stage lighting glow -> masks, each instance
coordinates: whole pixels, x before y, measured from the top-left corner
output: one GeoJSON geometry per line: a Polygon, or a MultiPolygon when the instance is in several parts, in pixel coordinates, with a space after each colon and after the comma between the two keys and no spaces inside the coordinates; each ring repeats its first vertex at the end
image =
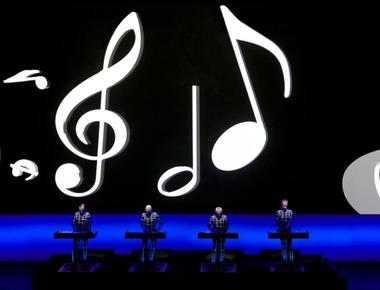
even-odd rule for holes
{"type": "Polygon", "coordinates": [[[46,77],[40,76],[35,76],[36,74],[41,73],[39,70],[34,69],[32,70],[24,70],[9,78],[3,81],[5,83],[16,83],[30,81],[34,81],[38,89],[43,90],[48,89],[50,84],[46,77]]]}
{"type": "MultiPolygon", "coordinates": [[[[301,254],[319,254],[333,261],[380,261],[380,233],[379,229],[380,215],[336,214],[326,215],[306,214],[298,214],[293,225],[293,231],[310,231],[310,240],[293,240],[293,248],[298,249],[301,254]]],[[[72,246],[72,240],[54,240],[53,235],[56,230],[71,230],[72,215],[61,215],[31,214],[29,215],[0,215],[0,261],[44,261],[54,254],[67,254],[70,258],[72,246]]],[[[239,233],[239,239],[226,241],[226,251],[234,249],[243,249],[245,254],[258,254],[261,249],[280,249],[280,241],[268,239],[267,233],[275,230],[274,214],[227,214],[230,224],[230,231],[239,233]]],[[[123,215],[119,214],[98,214],[91,212],[93,221],[92,229],[98,232],[98,236],[93,240],[89,241],[89,249],[114,249],[117,254],[130,254],[132,250],[141,248],[141,240],[125,240],[125,231],[141,231],[140,224],[140,214],[123,215]]],[[[160,217],[164,223],[163,231],[167,233],[167,239],[158,241],[157,248],[172,250],[211,250],[211,241],[198,239],[198,232],[207,230],[207,223],[211,214],[167,214],[161,213],[160,217]]]]}
{"type": "Polygon", "coordinates": [[[199,166],[200,162],[200,142],[199,119],[199,86],[192,86],[192,154],[193,162],[192,167],[184,166],[178,166],[170,169],[163,173],[159,179],[157,187],[161,194],[170,197],[176,197],[184,195],[191,192],[196,188],[200,181],[200,170],[199,166]],[[175,176],[184,172],[190,172],[192,176],[191,180],[185,185],[178,189],[171,191],[167,191],[165,187],[168,181],[175,176]]]}
{"type": "Polygon", "coordinates": [[[9,164],[12,169],[12,174],[14,177],[18,177],[23,175],[23,173],[26,173],[30,175],[25,179],[25,181],[29,181],[35,179],[39,174],[38,167],[36,163],[32,161],[25,159],[21,159],[16,162],[13,164],[9,164]]]}
{"type": "Polygon", "coordinates": [[[80,166],[72,163],[65,164],[58,168],[56,175],[56,186],[65,194],[74,197],[80,197],[87,196],[96,192],[102,185],[104,173],[104,161],[118,154],[127,146],[129,139],[129,130],[127,122],[117,113],[108,110],[108,97],[109,89],[123,80],[131,73],[137,65],[142,54],[143,44],[143,35],[142,26],[137,13],[132,12],[120,23],[114,32],[107,47],[104,59],[103,68],[100,72],[89,78],[81,83],[68,93],[59,106],[56,115],[55,124],[58,135],[65,146],[72,152],[83,159],[96,161],[96,170],[95,181],[92,187],[86,191],[81,193],[68,190],[77,186],[82,182],[78,178],[82,179],[81,169],[80,166]],[[68,134],[67,124],[73,112],[80,104],[90,97],[101,91],[101,102],[100,109],[90,111],[81,116],[76,125],[76,132],[77,136],[81,142],[87,145],[90,143],[85,133],[88,126],[95,122],[99,122],[99,128],[97,154],[93,156],[84,153],[78,149],[68,134]],[[113,65],[113,57],[118,47],[122,40],[129,31],[134,31],[135,37],[133,46],[126,56],[113,65]],[[106,142],[106,124],[110,126],[115,133],[115,139],[113,145],[109,151],[105,152],[106,142]]]}
{"type": "Polygon", "coordinates": [[[224,171],[230,171],[240,169],[253,161],[262,151],[265,146],[267,139],[267,135],[264,123],[256,98],[254,91],[238,41],[243,41],[261,46],[271,52],[279,62],[281,67],[284,79],[284,97],[289,98],[291,91],[291,80],[290,67],[285,55],[277,45],[236,18],[225,5],[220,7],[238,64],[251,105],[257,122],[244,122],[234,125],[223,133],[216,142],[212,150],[212,161],[217,168],[224,171]]]}

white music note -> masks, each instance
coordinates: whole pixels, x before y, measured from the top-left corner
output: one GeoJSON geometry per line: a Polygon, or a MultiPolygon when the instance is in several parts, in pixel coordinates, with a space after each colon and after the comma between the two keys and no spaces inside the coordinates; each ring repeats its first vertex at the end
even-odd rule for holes
{"type": "Polygon", "coordinates": [[[41,90],[48,89],[50,85],[48,80],[46,77],[42,76],[36,76],[36,74],[41,73],[41,71],[33,69],[34,70],[24,70],[9,78],[3,81],[3,83],[16,83],[30,81],[34,81],[37,88],[41,90]]]}
{"type": "Polygon", "coordinates": [[[107,109],[108,105],[108,96],[109,88],[115,85],[127,77],[134,69],[137,65],[142,54],[143,44],[143,35],[142,26],[137,13],[133,12],[126,16],[115,30],[106,49],[103,65],[103,69],[98,73],[84,81],[77,86],[64,98],[57,111],[55,122],[57,132],[61,140],[68,149],[82,158],[89,160],[96,161],[96,166],[95,181],[92,187],[86,191],[81,193],[72,191],[69,189],[79,186],[83,180],[82,175],[82,170],[78,165],[71,163],[67,163],[62,165],[57,169],[55,178],[57,187],[65,194],[74,197],[82,197],[92,194],[98,190],[102,184],[104,171],[104,161],[120,153],[127,145],[129,138],[129,130],[127,122],[118,114],[107,109]],[[99,122],[99,128],[97,154],[93,156],[83,153],[75,146],[67,132],[67,123],[75,109],[85,100],[98,92],[101,92],[101,102],[100,109],[93,110],[86,113],[80,117],[76,125],[76,134],[81,142],[87,145],[90,143],[85,133],[89,125],[94,122],[99,122]],[[121,41],[129,31],[133,31],[135,35],[134,43],[132,48],[124,58],[111,66],[114,55],[121,41]],[[106,139],[106,131],[105,122],[114,130],[115,139],[111,148],[105,153],[106,139]]]}
{"type": "Polygon", "coordinates": [[[217,140],[212,150],[212,161],[219,170],[230,171],[244,167],[255,159],[261,152],[265,146],[267,139],[267,135],[263,119],[259,108],[251,81],[240,48],[238,41],[244,41],[258,45],[268,50],[276,57],[280,64],[284,79],[284,98],[289,97],[291,92],[291,81],[290,68],[286,57],[282,51],[277,45],[267,38],[246,25],[234,16],[226,6],[220,6],[221,10],[238,64],[253,111],[257,122],[249,121],[236,124],[224,132],[217,140]]]}
{"type": "Polygon", "coordinates": [[[176,197],[184,195],[191,192],[196,188],[200,181],[200,145],[199,122],[199,86],[192,86],[192,163],[192,167],[184,166],[179,166],[172,168],[168,170],[162,174],[158,181],[157,188],[161,194],[170,197],[176,197]],[[192,176],[191,180],[186,184],[180,188],[172,191],[167,191],[165,187],[168,181],[175,176],[184,172],[190,172],[192,176]]]}
{"type": "Polygon", "coordinates": [[[24,180],[27,181],[32,180],[36,178],[39,174],[38,167],[36,163],[32,161],[25,159],[21,159],[16,162],[13,164],[9,164],[12,169],[12,174],[14,177],[18,177],[22,175],[23,173],[27,173],[31,175],[24,180]]]}

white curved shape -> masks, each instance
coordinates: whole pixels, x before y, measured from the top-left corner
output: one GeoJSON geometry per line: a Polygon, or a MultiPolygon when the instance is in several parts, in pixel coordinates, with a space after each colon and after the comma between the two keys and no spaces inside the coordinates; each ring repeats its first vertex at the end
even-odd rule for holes
{"type": "Polygon", "coordinates": [[[30,160],[24,159],[20,159],[13,164],[9,164],[12,169],[12,174],[15,178],[16,177],[22,176],[23,173],[27,173],[30,175],[24,180],[27,181],[32,180],[36,178],[39,174],[38,167],[36,163],[30,160]]]}
{"type": "Polygon", "coordinates": [[[128,140],[128,133],[126,123],[121,116],[111,111],[107,110],[93,110],[88,112],[81,116],[76,125],[76,133],[79,139],[86,145],[90,144],[85,133],[89,125],[96,121],[105,123],[109,125],[116,132],[115,139],[113,146],[107,152],[102,155],[98,156],[94,156],[92,160],[105,159],[111,158],[116,155],[124,149],[127,144],[128,140]]]}
{"type": "Polygon", "coordinates": [[[170,169],[163,173],[159,179],[157,186],[158,190],[162,195],[170,197],[176,197],[184,195],[189,193],[196,188],[200,181],[200,166],[199,168],[200,160],[200,149],[199,118],[199,86],[192,86],[192,160],[193,162],[192,167],[184,166],[178,166],[170,169]],[[172,191],[166,191],[166,185],[168,181],[178,174],[185,172],[190,172],[192,176],[191,180],[186,184],[180,188],[172,191]]]}
{"type": "Polygon", "coordinates": [[[32,70],[24,70],[9,78],[3,81],[3,83],[16,83],[30,81],[34,81],[38,89],[43,90],[49,88],[49,82],[47,78],[43,76],[35,76],[36,74],[41,73],[41,71],[34,69],[32,70]]]}
{"type": "Polygon", "coordinates": [[[380,170],[380,150],[377,150],[364,155],[356,159],[348,166],[343,175],[342,182],[343,191],[346,198],[350,205],[360,214],[380,214],[380,170]]]}
{"type": "Polygon", "coordinates": [[[221,10],[230,39],[250,102],[257,122],[245,122],[233,126],[227,130],[219,137],[214,146],[212,152],[212,160],[215,166],[220,170],[229,171],[240,169],[254,160],[262,151],[265,146],[267,139],[267,135],[264,123],[256,98],[254,91],[238,41],[244,41],[258,45],[266,49],[272,53],[280,63],[284,79],[284,98],[289,97],[291,92],[291,81],[290,68],[287,60],[281,49],[274,43],[262,35],[246,25],[234,16],[226,6],[220,6],[221,10]],[[248,142],[244,146],[239,143],[248,142]],[[239,151],[242,147],[244,151],[239,151]]]}
{"type": "MultiPolygon", "coordinates": [[[[226,6],[222,5],[220,8],[228,31],[231,41],[237,44],[237,40],[243,41],[255,44],[262,47],[272,53],[279,62],[280,64],[284,79],[284,97],[286,98],[290,97],[291,91],[291,77],[290,66],[286,57],[283,51],[273,42],[264,36],[242,22],[236,17],[232,13],[226,6]]],[[[238,63],[240,60],[239,68],[245,67],[244,59],[241,56],[239,46],[234,46],[234,43],[233,43],[235,55],[239,54],[238,63]]],[[[249,81],[248,73],[246,73],[247,80],[243,82],[249,81]]]]}
{"type": "Polygon", "coordinates": [[[190,192],[195,189],[195,188],[199,183],[199,178],[197,178],[197,175],[193,168],[192,168],[185,166],[178,166],[168,170],[164,173],[163,173],[159,179],[158,184],[158,189],[161,194],[170,197],[176,197],[184,195],[190,192]],[[180,188],[173,191],[167,191],[165,187],[166,187],[166,183],[175,176],[179,174],[186,172],[190,172],[193,176],[191,180],[185,185],[180,188]]]}
{"type": "Polygon", "coordinates": [[[143,35],[142,26],[137,13],[133,12],[126,16],[115,30],[106,49],[103,65],[103,69],[98,73],[84,81],[74,88],[62,101],[57,110],[55,121],[56,128],[58,135],[65,146],[72,152],[83,159],[96,161],[96,172],[94,185],[90,189],[85,192],[79,193],[70,191],[68,188],[64,189],[62,179],[60,176],[70,169],[74,171],[73,176],[77,176],[77,172],[81,169],[78,165],[67,167],[63,170],[57,170],[56,177],[56,182],[59,189],[65,194],[76,197],[85,196],[92,194],[98,190],[103,182],[104,164],[104,160],[113,156],[119,153],[126,147],[128,140],[128,126],[125,120],[119,114],[107,111],[108,101],[108,94],[109,88],[115,85],[127,77],[134,69],[137,65],[142,54],[143,44],[143,35]],[[101,102],[99,110],[94,110],[83,115],[78,121],[76,128],[76,133],[81,142],[89,144],[84,132],[91,122],[99,122],[99,128],[97,154],[93,156],[81,152],[71,139],[67,132],[67,123],[75,109],[84,101],[98,92],[101,92],[101,102]],[[132,48],[125,57],[113,65],[112,61],[117,48],[124,37],[129,31],[133,31],[135,35],[135,40],[132,48]],[[105,153],[106,131],[105,123],[109,124],[114,131],[116,137],[113,145],[109,151],[105,153]]]}
{"type": "Polygon", "coordinates": [[[380,199],[380,162],[378,162],[375,167],[374,172],[374,181],[377,193],[380,199]]]}

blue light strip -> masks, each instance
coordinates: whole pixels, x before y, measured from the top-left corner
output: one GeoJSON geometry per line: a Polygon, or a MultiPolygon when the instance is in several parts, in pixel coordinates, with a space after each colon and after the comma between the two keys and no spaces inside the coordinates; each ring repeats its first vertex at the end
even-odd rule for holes
{"type": "MultiPolygon", "coordinates": [[[[294,240],[294,247],[300,250],[304,254],[320,254],[333,261],[380,261],[380,216],[376,215],[295,215],[293,230],[298,231],[310,231],[310,240],[294,240]]],[[[71,253],[72,240],[53,240],[53,233],[58,230],[71,230],[72,215],[0,215],[0,261],[40,261],[45,260],[53,254],[62,253],[71,253]]],[[[261,215],[251,214],[229,214],[229,220],[231,225],[230,231],[239,233],[239,240],[228,240],[226,245],[227,249],[243,249],[245,253],[252,254],[259,253],[260,249],[274,249],[279,248],[279,241],[267,239],[267,231],[274,231],[274,216],[266,214],[261,215]]],[[[164,249],[210,249],[210,240],[198,240],[197,235],[198,231],[207,231],[206,227],[210,214],[160,214],[164,224],[163,231],[167,232],[167,240],[158,240],[158,247],[164,249]]],[[[93,229],[99,233],[96,239],[89,241],[89,247],[94,249],[105,248],[113,248],[118,253],[130,253],[132,249],[140,248],[140,241],[123,239],[125,231],[140,231],[139,224],[140,215],[136,214],[122,215],[101,215],[93,214],[93,229]]]]}

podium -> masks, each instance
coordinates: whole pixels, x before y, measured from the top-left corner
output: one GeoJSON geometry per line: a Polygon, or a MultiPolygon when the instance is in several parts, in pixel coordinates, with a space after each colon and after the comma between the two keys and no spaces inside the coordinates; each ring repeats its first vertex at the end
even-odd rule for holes
{"type": "Polygon", "coordinates": [[[85,232],[77,231],[58,231],[54,233],[54,239],[65,239],[80,238],[93,239],[97,236],[97,232],[89,231],[83,231],[85,232]]]}
{"type": "MultiPolygon", "coordinates": [[[[268,232],[268,238],[271,239],[290,239],[288,240],[297,239],[309,239],[309,232],[268,232]]],[[[285,265],[285,268],[283,268],[283,263],[271,263],[270,266],[271,272],[284,271],[300,272],[304,272],[304,267],[302,262],[300,263],[296,263],[300,265],[292,265],[292,263],[286,263],[289,265],[285,265]]]]}
{"type": "MultiPolygon", "coordinates": [[[[147,245],[144,250],[144,254],[145,258],[143,264],[137,263],[132,263],[131,268],[130,266],[129,272],[165,272],[167,267],[167,263],[165,262],[155,262],[151,265],[149,265],[148,260],[148,250],[147,245]]],[[[164,232],[127,232],[129,231],[125,232],[125,239],[142,239],[140,240],[149,239],[166,239],[166,233],[164,232]]]]}
{"type": "MultiPolygon", "coordinates": [[[[198,239],[238,239],[238,233],[228,232],[223,233],[203,232],[199,232],[198,235],[198,239]]],[[[223,269],[223,272],[236,272],[236,264],[234,263],[223,263],[223,265],[220,264],[220,253],[218,249],[217,251],[216,264],[216,272],[222,271],[220,270],[223,269]]],[[[200,271],[203,272],[212,272],[211,263],[203,263],[202,262],[200,271]]]]}
{"type": "MultiPolygon", "coordinates": [[[[97,236],[97,232],[89,231],[57,231],[55,232],[54,233],[54,239],[93,239],[97,236]]],[[[100,264],[98,263],[87,263],[84,265],[80,265],[79,267],[74,263],[66,263],[57,271],[60,272],[91,272],[96,271],[94,270],[100,266],[100,264]]],[[[78,249],[77,250],[77,245],[78,244],[74,243],[74,253],[77,253],[78,249]]]]}
{"type": "Polygon", "coordinates": [[[309,232],[269,232],[268,234],[268,238],[271,239],[280,239],[284,238],[297,239],[309,239],[309,232]]]}

